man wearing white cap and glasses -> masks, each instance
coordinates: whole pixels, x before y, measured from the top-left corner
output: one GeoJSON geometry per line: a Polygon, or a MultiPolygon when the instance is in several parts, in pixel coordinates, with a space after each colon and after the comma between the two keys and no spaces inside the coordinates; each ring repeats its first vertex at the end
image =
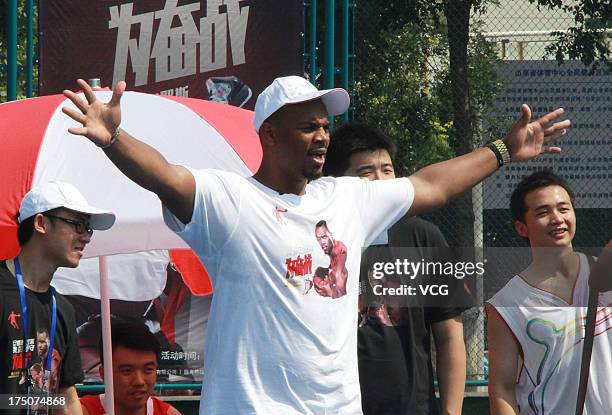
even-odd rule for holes
{"type": "Polygon", "coordinates": [[[39,394],[61,394],[65,397],[64,414],[82,414],[74,384],[83,380],[76,331],[74,311],[70,303],[49,285],[58,267],[77,268],[85,247],[90,241],[94,230],[107,230],[114,224],[115,217],[113,213],[90,206],[74,185],[62,182],[49,182],[34,187],[25,195],[19,210],[18,238],[21,249],[18,257],[0,262],[0,314],[4,322],[0,325],[0,390],[4,393],[26,396],[35,392],[39,394]],[[44,333],[49,337],[45,354],[36,353],[37,333],[44,333]],[[43,371],[43,381],[33,382],[34,367],[43,371]]]}
{"type": "Polygon", "coordinates": [[[156,193],[162,201],[166,223],[188,243],[203,262],[212,278],[215,292],[209,323],[200,414],[231,414],[356,414],[361,413],[358,379],[356,329],[360,250],[406,213],[416,215],[440,206],[485,178],[506,162],[530,159],[543,152],[559,152],[560,148],[543,145],[564,134],[570,121],[553,122],[563,111],[558,110],[530,123],[530,109],[524,105],[522,117],[505,139],[461,157],[424,168],[409,178],[371,182],[349,177],[320,178],[329,140],[329,116],[344,113],[349,107],[349,95],[341,89],[319,91],[303,78],[291,76],[277,79],[260,94],[256,103],[254,123],[263,149],[262,164],[253,177],[244,178],[232,173],[215,170],[196,171],[187,167],[169,164],[156,150],[135,139],[119,128],[121,119],[120,100],[126,84],[119,81],[108,104],[98,101],[87,84],[79,79],[79,87],[85,92],[86,102],[70,91],[63,92],[81,111],[65,108],[64,112],[83,126],[69,129],[72,134],[84,135],[101,148],[119,169],[141,186],[156,193]],[[347,248],[347,294],[336,298],[324,297],[311,290],[313,274],[318,267],[329,267],[329,259],[320,248],[312,230],[321,219],[325,221],[347,248]]]}

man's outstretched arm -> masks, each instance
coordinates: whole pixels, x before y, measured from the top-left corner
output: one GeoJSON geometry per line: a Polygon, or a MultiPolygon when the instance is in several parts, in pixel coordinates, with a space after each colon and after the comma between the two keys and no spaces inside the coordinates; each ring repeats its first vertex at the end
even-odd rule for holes
{"type": "MultiPolygon", "coordinates": [[[[191,219],[195,194],[195,180],[190,172],[184,167],[171,164],[154,148],[132,137],[121,129],[115,142],[104,151],[111,161],[129,178],[140,186],[157,194],[164,205],[180,220],[184,223],[188,223],[191,219]]],[[[70,133],[84,136],[98,146],[103,147],[110,143],[121,122],[120,99],[126,87],[125,82],[119,82],[115,85],[111,99],[107,104],[99,101],[87,83],[80,78],[77,82],[84,93],[87,101],[83,101],[75,92],[65,90],[63,94],[76,105],[79,111],[64,107],[62,111],[83,126],[68,129],[70,133]]]]}
{"type": "MultiPolygon", "coordinates": [[[[445,161],[428,166],[414,173],[410,178],[415,190],[415,197],[409,212],[410,216],[429,211],[446,203],[483,180],[497,170],[498,166],[495,154],[489,148],[480,148],[470,153],[445,161]]],[[[558,109],[541,117],[535,121],[531,122],[531,109],[523,103],[522,110],[522,116],[503,140],[507,147],[513,162],[530,160],[543,153],[558,153],[562,150],[558,147],[549,147],[548,143],[563,136],[570,125],[570,120],[555,122],[557,118],[563,114],[563,109],[558,109]]]]}

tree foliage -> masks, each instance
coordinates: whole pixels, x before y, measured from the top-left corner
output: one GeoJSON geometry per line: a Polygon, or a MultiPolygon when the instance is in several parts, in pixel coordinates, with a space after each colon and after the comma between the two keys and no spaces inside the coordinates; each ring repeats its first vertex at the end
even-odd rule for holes
{"type": "Polygon", "coordinates": [[[572,60],[579,60],[586,66],[604,64],[612,66],[610,59],[611,55],[610,43],[611,39],[610,33],[606,31],[612,29],[612,2],[608,0],[595,1],[591,0],[570,1],[554,0],[528,0],[532,3],[537,4],[539,8],[560,9],[572,15],[575,23],[565,31],[556,31],[552,33],[557,39],[545,48],[548,56],[554,56],[560,64],[567,59],[572,60]]]}
{"type": "MultiPolygon", "coordinates": [[[[398,162],[403,172],[408,173],[426,164],[469,151],[473,146],[482,144],[482,135],[479,127],[487,117],[495,95],[501,87],[496,74],[499,63],[494,46],[480,33],[478,22],[474,18],[488,11],[493,12],[494,0],[408,0],[402,1],[392,0],[387,2],[358,2],[356,24],[356,57],[355,88],[356,116],[381,128],[397,141],[399,149],[398,162]],[[471,33],[469,40],[457,43],[458,36],[466,38],[471,33]]],[[[558,32],[556,40],[546,48],[560,63],[565,59],[578,59],[586,64],[610,62],[609,36],[603,29],[611,26],[612,6],[609,0],[597,2],[589,0],[564,1],[560,0],[529,0],[543,8],[563,10],[572,13],[576,24],[567,31],[558,32]]],[[[483,123],[498,131],[496,124],[490,119],[483,123]]]]}
{"type": "MultiPolygon", "coordinates": [[[[451,91],[451,74],[449,60],[449,50],[445,20],[440,18],[438,2],[390,2],[389,8],[360,6],[368,10],[359,10],[358,21],[361,33],[369,31],[358,40],[356,81],[354,97],[357,117],[380,128],[392,137],[398,145],[397,165],[401,173],[408,174],[426,165],[455,156],[455,137],[453,133],[454,121],[451,91]],[[425,8],[418,13],[402,17],[417,6],[425,8]],[[384,29],[369,32],[375,26],[384,29]]],[[[470,40],[467,54],[471,85],[477,85],[468,93],[471,104],[481,112],[490,108],[499,86],[495,71],[498,60],[493,46],[480,35],[470,40]]],[[[469,118],[476,118],[476,114],[470,114],[469,118]]]]}
{"type": "Polygon", "coordinates": [[[444,54],[443,40],[440,35],[420,31],[413,23],[408,23],[399,30],[389,29],[379,38],[372,41],[365,41],[360,55],[376,57],[370,60],[358,71],[361,75],[355,85],[355,97],[356,113],[360,119],[376,126],[387,133],[396,141],[398,148],[397,167],[400,172],[409,173],[423,166],[453,156],[448,141],[448,130],[450,126],[441,122],[437,115],[440,103],[432,88],[432,69],[427,59],[444,54]]]}

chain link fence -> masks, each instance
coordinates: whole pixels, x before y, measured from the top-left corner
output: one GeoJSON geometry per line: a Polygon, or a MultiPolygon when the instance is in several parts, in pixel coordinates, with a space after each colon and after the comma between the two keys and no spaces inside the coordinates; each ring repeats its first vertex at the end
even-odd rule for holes
{"type": "MultiPolygon", "coordinates": [[[[399,174],[407,175],[426,165],[464,153],[502,135],[519,116],[521,102],[530,104],[536,116],[558,106],[564,106],[574,125],[562,143],[563,155],[544,157],[539,161],[507,166],[469,193],[424,218],[439,226],[451,246],[492,248],[497,247],[525,247],[527,243],[514,232],[509,210],[509,192],[523,175],[548,166],[572,183],[577,196],[576,211],[578,226],[574,244],[587,251],[602,246],[612,235],[612,144],[610,135],[612,114],[612,72],[604,64],[593,70],[573,60],[560,67],[552,57],[543,58],[547,48],[555,38],[551,31],[566,32],[575,22],[574,16],[559,9],[539,8],[529,0],[431,1],[390,2],[351,0],[350,38],[350,66],[352,105],[351,118],[370,123],[390,135],[398,144],[397,169],[399,174]]],[[[486,343],[483,307],[478,307],[464,315],[466,343],[468,347],[468,380],[483,380],[486,376],[486,343]]],[[[508,258],[492,272],[510,275],[522,269],[530,260],[523,255],[508,258]]],[[[325,13],[319,0],[315,28],[318,57],[322,61],[325,13]]],[[[313,31],[308,28],[312,3],[305,3],[305,47],[313,31]]],[[[482,304],[494,288],[481,286],[473,287],[482,304]]],[[[0,101],[6,100],[4,67],[0,74],[0,101]]],[[[0,48],[0,61],[5,62],[6,46],[4,40],[0,48]]],[[[336,1],[336,17],[341,17],[341,1],[336,1]]],[[[24,49],[19,47],[19,62],[25,61],[24,49]]],[[[24,15],[24,2],[19,2],[19,16],[24,15]]],[[[305,72],[321,73],[320,68],[306,68],[305,72]]],[[[340,62],[341,48],[336,47],[336,61],[340,62]]],[[[19,84],[26,83],[20,72],[19,84]]],[[[474,256],[484,255],[475,249],[474,256]]]]}
{"type": "MultiPolygon", "coordinates": [[[[554,58],[546,55],[546,47],[556,40],[551,31],[564,32],[574,24],[574,15],[560,10],[541,9],[527,0],[501,0],[497,2],[357,2],[354,13],[354,83],[352,94],[355,106],[353,118],[370,123],[390,135],[398,145],[396,164],[400,174],[407,175],[426,165],[465,153],[503,135],[519,117],[522,103],[530,104],[535,118],[559,107],[564,107],[573,125],[561,143],[563,154],[543,157],[538,161],[506,166],[486,181],[455,201],[425,217],[441,229],[451,246],[486,248],[497,247],[527,247],[526,242],[515,233],[509,210],[509,193],[522,177],[540,169],[549,168],[569,181],[576,193],[577,232],[573,245],[589,252],[601,247],[611,236],[612,202],[612,144],[610,133],[612,72],[603,64],[594,69],[572,59],[560,66],[554,58]]],[[[480,306],[464,314],[465,337],[468,350],[468,380],[485,380],[487,372],[485,322],[483,303],[498,287],[487,287],[480,281],[474,287],[480,306]]],[[[510,276],[524,268],[530,262],[522,249],[522,253],[506,259],[489,271],[510,276]]],[[[476,249],[474,255],[478,258],[484,251],[476,249]]]]}

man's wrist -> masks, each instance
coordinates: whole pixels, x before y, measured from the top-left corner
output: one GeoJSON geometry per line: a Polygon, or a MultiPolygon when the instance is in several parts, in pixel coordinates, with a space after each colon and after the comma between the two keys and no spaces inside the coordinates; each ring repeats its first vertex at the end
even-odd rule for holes
{"type": "Polygon", "coordinates": [[[498,164],[498,168],[510,163],[511,159],[510,154],[506,145],[503,140],[499,139],[485,145],[492,151],[496,157],[498,164]]]}
{"type": "Polygon", "coordinates": [[[117,140],[121,131],[120,127],[117,127],[111,136],[111,140],[107,143],[103,145],[98,145],[99,148],[103,149],[107,149],[111,147],[117,140]]]}

